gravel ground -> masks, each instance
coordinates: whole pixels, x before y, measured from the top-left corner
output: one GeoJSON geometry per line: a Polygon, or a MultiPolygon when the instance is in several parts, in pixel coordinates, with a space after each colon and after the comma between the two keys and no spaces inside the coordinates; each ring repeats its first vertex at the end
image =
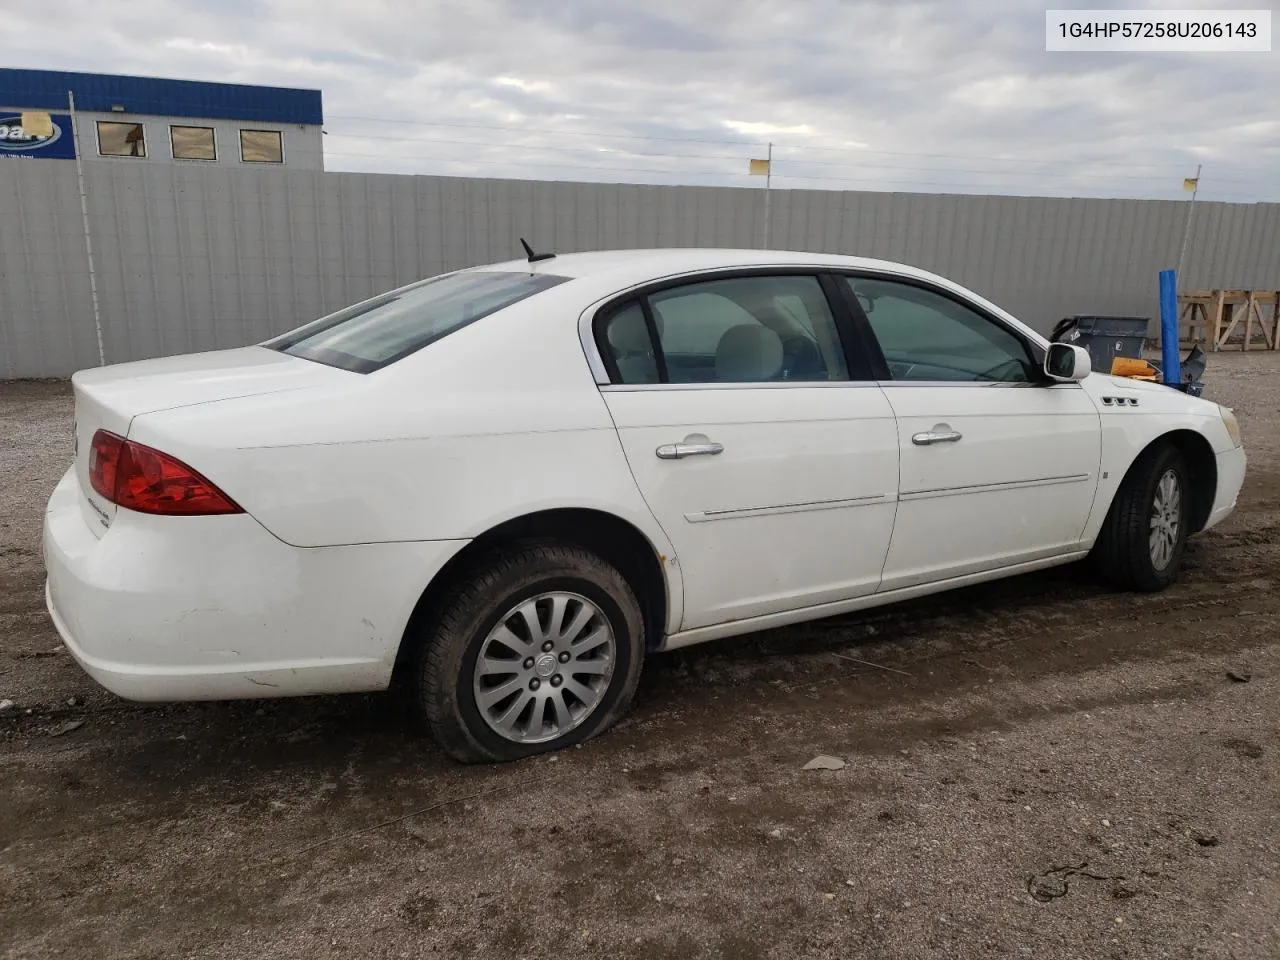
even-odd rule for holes
{"type": "Polygon", "coordinates": [[[1206,392],[1239,410],[1252,463],[1238,513],[1192,544],[1184,581],[1158,597],[1107,593],[1077,567],[1033,575],[897,607],[708,645],[652,659],[631,717],[617,730],[579,749],[510,766],[463,769],[405,730],[401,712],[389,696],[151,707],[129,704],[97,689],[61,649],[43,610],[39,525],[42,505],[70,457],[70,398],[66,383],[0,384],[0,697],[17,701],[0,719],[0,957],[638,957],[1094,958],[1144,957],[1273,958],[1280,956],[1280,425],[1280,354],[1212,355],[1206,392]],[[848,760],[838,772],[800,769],[819,752],[848,760]]]}

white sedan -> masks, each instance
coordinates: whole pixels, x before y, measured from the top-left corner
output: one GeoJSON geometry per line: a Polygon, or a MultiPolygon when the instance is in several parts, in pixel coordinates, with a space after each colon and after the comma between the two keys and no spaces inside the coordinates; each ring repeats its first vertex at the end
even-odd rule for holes
{"type": "Polygon", "coordinates": [[[1188,535],[1215,525],[1233,510],[1246,467],[1238,426],[1229,409],[1160,385],[1090,373],[1086,351],[1047,340],[990,302],[941,277],[895,263],[839,256],[759,251],[659,250],[540,256],[450,273],[373,298],[257,346],[117,365],[74,375],[76,461],[54,491],[44,520],[48,610],[70,652],[101,685],[131,700],[217,699],[374,691],[401,680],[441,746],[462,761],[509,760],[580,742],[608,728],[628,707],[647,653],[851,611],[1090,557],[1113,584],[1156,591],[1175,580],[1188,535]]]}

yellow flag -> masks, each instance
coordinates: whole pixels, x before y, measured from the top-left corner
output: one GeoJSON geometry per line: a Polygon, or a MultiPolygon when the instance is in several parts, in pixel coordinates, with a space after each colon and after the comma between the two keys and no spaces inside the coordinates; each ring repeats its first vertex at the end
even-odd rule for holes
{"type": "Polygon", "coordinates": [[[1198,178],[1184,178],[1183,185],[1185,192],[1195,192],[1198,185],[1198,178]]]}
{"type": "Polygon", "coordinates": [[[34,111],[21,113],[21,126],[27,135],[37,137],[51,137],[54,131],[51,117],[48,112],[34,111]]]}
{"type": "Polygon", "coordinates": [[[770,161],[767,159],[749,159],[749,175],[767,175],[770,171],[770,161]]]}

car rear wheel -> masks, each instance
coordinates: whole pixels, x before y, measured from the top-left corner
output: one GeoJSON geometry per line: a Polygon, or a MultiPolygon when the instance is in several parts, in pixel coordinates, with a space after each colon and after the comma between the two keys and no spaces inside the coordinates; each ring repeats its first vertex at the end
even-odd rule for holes
{"type": "Polygon", "coordinates": [[[1105,579],[1117,586],[1144,591],[1159,591],[1174,582],[1180,569],[1189,528],[1190,488],[1185,460],[1175,447],[1163,444],[1145,452],[1129,471],[1114,499],[1093,552],[1094,560],[1105,579]]]}
{"type": "Polygon", "coordinates": [[[451,756],[466,763],[512,760],[580,743],[610,727],[626,711],[638,683],[643,655],[643,617],[634,593],[621,573],[593,553],[572,545],[546,543],[520,546],[474,570],[420,635],[413,687],[414,700],[434,737],[451,756]]]}

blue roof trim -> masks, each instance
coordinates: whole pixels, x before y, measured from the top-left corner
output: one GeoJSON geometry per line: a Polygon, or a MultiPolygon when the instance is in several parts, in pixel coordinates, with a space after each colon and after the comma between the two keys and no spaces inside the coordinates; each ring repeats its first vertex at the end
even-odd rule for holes
{"type": "Polygon", "coordinates": [[[77,110],[109,112],[113,105],[123,106],[126,113],[182,117],[318,125],[323,123],[321,92],[314,90],[71,72],[0,68],[0,105],[46,109],[67,109],[67,90],[74,91],[77,110]]]}

